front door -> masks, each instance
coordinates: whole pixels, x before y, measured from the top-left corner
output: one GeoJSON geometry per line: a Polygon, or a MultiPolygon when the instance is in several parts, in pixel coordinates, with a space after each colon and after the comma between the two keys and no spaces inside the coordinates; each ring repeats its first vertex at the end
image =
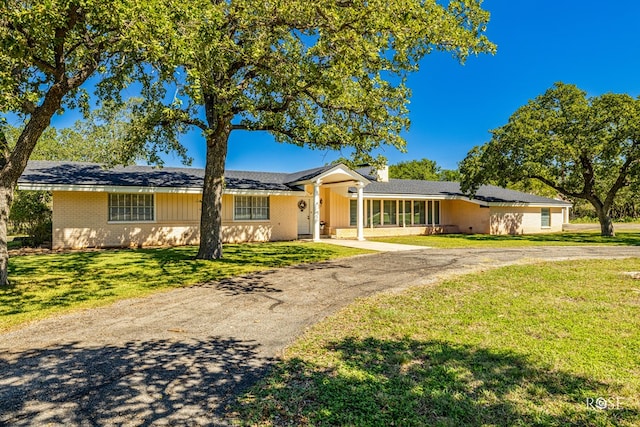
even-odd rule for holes
{"type": "Polygon", "coordinates": [[[311,225],[312,213],[311,198],[300,198],[297,203],[298,213],[298,235],[307,235],[311,234],[311,225]]]}

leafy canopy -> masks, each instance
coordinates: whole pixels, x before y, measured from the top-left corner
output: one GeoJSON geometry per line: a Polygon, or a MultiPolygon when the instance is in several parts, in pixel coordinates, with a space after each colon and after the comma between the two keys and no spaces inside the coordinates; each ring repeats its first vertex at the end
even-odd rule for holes
{"type": "Polygon", "coordinates": [[[147,84],[158,76],[146,64],[158,61],[163,50],[163,42],[170,27],[163,6],[164,0],[147,0],[139,2],[90,0],[73,0],[33,1],[6,0],[0,3],[0,145],[2,157],[0,161],[0,175],[10,182],[19,176],[41,135],[49,125],[52,115],[62,113],[67,109],[77,109],[87,115],[91,107],[90,96],[82,85],[91,77],[97,77],[94,81],[100,99],[107,98],[120,101],[119,93],[121,89],[130,85],[134,79],[147,84]],[[22,130],[11,142],[7,136],[9,124],[14,124],[22,130]]]}
{"type": "Polygon", "coordinates": [[[269,131],[278,141],[324,149],[352,147],[356,158],[365,158],[371,150],[383,144],[404,148],[400,132],[408,127],[407,104],[410,93],[404,82],[407,73],[418,69],[420,59],[434,49],[449,51],[463,62],[468,55],[494,51],[494,47],[483,34],[489,15],[477,1],[452,1],[446,7],[433,0],[406,0],[357,2],[348,0],[322,0],[314,2],[296,0],[211,2],[207,0],[197,0],[188,7],[167,7],[177,35],[167,47],[173,62],[178,68],[171,85],[155,86],[144,91],[147,102],[138,109],[138,122],[132,131],[133,149],[151,141],[164,139],[170,145],[175,143],[175,137],[191,126],[198,127],[209,138],[217,132],[237,130],[269,131]]]}
{"type": "MultiPolygon", "coordinates": [[[[72,127],[63,128],[49,127],[42,133],[36,146],[30,156],[31,160],[75,161],[100,163],[104,165],[110,165],[122,163],[122,151],[126,143],[124,139],[128,127],[126,111],[116,115],[108,111],[109,120],[105,120],[103,108],[91,112],[87,118],[76,121],[72,127]]],[[[10,148],[14,147],[24,128],[8,125],[4,128],[4,133],[10,148]]]]}
{"type": "Polygon", "coordinates": [[[70,90],[62,102],[63,107],[78,108],[88,113],[90,107],[88,93],[79,86],[94,72],[100,73],[99,88],[103,90],[114,83],[118,88],[129,82],[134,69],[141,71],[140,64],[144,59],[157,58],[161,43],[159,35],[168,28],[159,1],[148,0],[140,2],[87,0],[28,1],[6,0],[0,6],[0,113],[15,113],[24,118],[33,113],[55,85],[59,91],[70,90]]]}

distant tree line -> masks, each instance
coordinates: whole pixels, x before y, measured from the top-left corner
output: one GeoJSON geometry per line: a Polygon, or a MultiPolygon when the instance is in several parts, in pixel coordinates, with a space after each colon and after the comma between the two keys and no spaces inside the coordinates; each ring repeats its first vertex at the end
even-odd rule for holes
{"type": "Polygon", "coordinates": [[[452,170],[441,168],[435,161],[425,158],[418,160],[411,160],[402,162],[389,166],[389,177],[397,179],[409,179],[435,181],[460,181],[460,175],[457,169],[452,170]]]}

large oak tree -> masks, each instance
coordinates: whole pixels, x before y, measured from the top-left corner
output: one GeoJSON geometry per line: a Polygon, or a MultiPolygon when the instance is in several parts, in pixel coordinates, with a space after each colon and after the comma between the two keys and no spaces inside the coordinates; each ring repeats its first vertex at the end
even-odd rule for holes
{"type": "Polygon", "coordinates": [[[606,94],[594,97],[587,97],[586,93],[573,85],[556,83],[553,87],[517,110],[509,119],[507,124],[492,131],[492,139],[485,145],[473,148],[461,164],[460,169],[463,174],[463,190],[473,193],[481,184],[492,181],[505,185],[529,179],[540,181],[569,198],[586,200],[594,207],[601,225],[602,236],[614,236],[614,230],[610,212],[616,198],[623,188],[640,185],[640,100],[625,94],[606,94]]]}
{"type": "Polygon", "coordinates": [[[98,92],[103,96],[115,95],[137,77],[147,81],[147,70],[140,64],[157,59],[161,44],[159,40],[167,34],[164,8],[158,1],[148,0],[133,2],[122,0],[107,1],[99,0],[6,0],[0,3],[0,285],[6,284],[8,256],[6,242],[7,220],[15,186],[41,136],[50,125],[52,117],[66,108],[78,108],[86,112],[89,108],[89,95],[81,88],[89,78],[96,77],[98,92]],[[9,122],[20,120],[20,132],[15,141],[10,141],[5,134],[9,122]]]}
{"type": "Polygon", "coordinates": [[[132,148],[163,139],[174,145],[178,135],[191,127],[199,128],[206,142],[206,162],[202,206],[199,259],[214,259],[222,256],[221,229],[221,205],[226,154],[230,133],[237,131],[268,131],[277,141],[325,149],[351,148],[357,160],[366,160],[372,150],[385,144],[403,149],[405,144],[399,133],[408,127],[407,106],[410,93],[404,82],[407,74],[418,69],[420,60],[434,49],[450,52],[463,62],[468,55],[494,51],[494,47],[483,34],[489,15],[476,0],[454,0],[447,3],[434,0],[322,0],[226,1],[194,0],[186,10],[181,7],[167,9],[176,25],[174,31],[179,36],[166,45],[177,71],[172,85],[156,86],[142,93],[145,99],[131,133],[132,148]]]}

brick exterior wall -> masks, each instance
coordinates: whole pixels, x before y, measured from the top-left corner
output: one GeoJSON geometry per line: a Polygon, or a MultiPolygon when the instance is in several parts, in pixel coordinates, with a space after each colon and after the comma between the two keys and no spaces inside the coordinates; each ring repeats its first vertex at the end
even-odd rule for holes
{"type": "MultiPolygon", "coordinates": [[[[101,192],[77,192],[55,191],[53,195],[53,248],[118,247],[135,247],[198,244],[201,195],[185,194],[155,194],[155,205],[156,219],[152,222],[108,222],[108,194],[101,192]]],[[[280,240],[291,240],[297,237],[296,197],[288,196],[270,196],[270,219],[266,221],[237,222],[233,220],[233,196],[226,194],[223,198],[223,241],[230,242],[280,240]]]]}

